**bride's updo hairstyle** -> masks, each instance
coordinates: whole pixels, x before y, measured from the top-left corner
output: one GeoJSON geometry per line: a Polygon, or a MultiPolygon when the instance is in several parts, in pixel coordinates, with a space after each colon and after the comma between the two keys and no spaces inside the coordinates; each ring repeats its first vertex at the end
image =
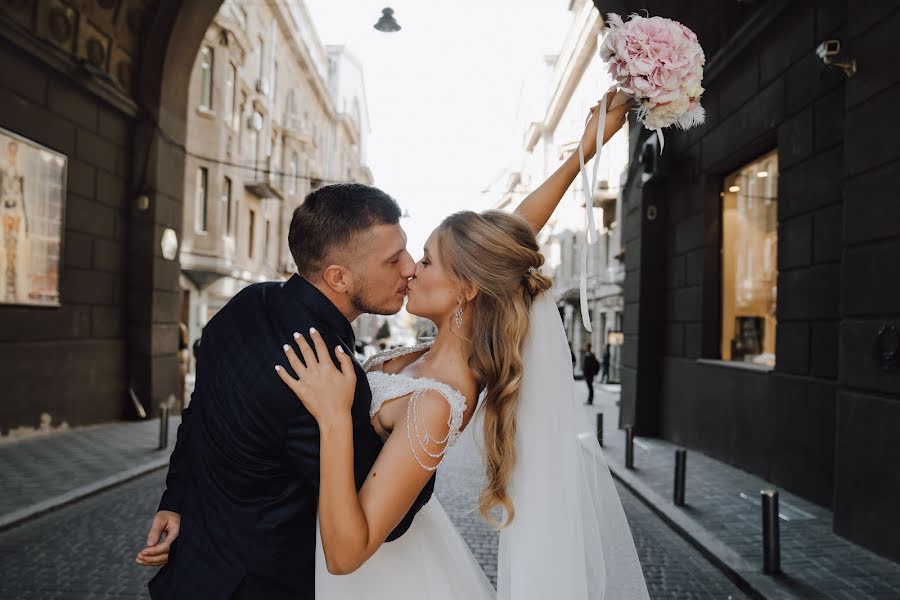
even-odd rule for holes
{"type": "Polygon", "coordinates": [[[468,364],[475,374],[479,388],[487,391],[481,407],[484,423],[484,454],[487,480],[479,498],[479,509],[485,520],[498,527],[505,527],[513,521],[515,510],[506,490],[516,459],[516,413],[523,373],[522,347],[528,328],[532,299],[552,286],[552,281],[538,271],[544,261],[532,229],[523,219],[503,211],[491,210],[480,213],[462,211],[447,217],[438,228],[437,241],[442,265],[449,275],[460,282],[474,285],[479,290],[467,311],[470,327],[468,364]],[[508,518],[501,525],[488,514],[499,505],[505,509],[508,518]]]}

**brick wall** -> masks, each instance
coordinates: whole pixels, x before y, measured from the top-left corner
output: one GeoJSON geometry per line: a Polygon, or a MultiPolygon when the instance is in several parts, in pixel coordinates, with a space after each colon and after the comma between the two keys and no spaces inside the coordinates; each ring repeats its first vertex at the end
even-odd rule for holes
{"type": "MultiPolygon", "coordinates": [[[[891,467],[900,454],[900,373],[878,369],[874,341],[881,326],[893,324],[900,329],[900,214],[896,188],[900,167],[897,123],[890,115],[900,101],[900,73],[891,59],[900,49],[900,11],[895,3],[796,0],[792,2],[770,2],[732,29],[733,38],[712,36],[723,52],[708,64],[704,102],[708,115],[705,127],[668,136],[655,193],[667,225],[658,240],[646,234],[647,187],[632,185],[626,203],[626,258],[633,252],[626,278],[626,350],[628,376],[623,379],[622,409],[633,411],[632,422],[640,422],[642,411],[655,418],[657,434],[758,474],[778,485],[834,510],[836,531],[889,557],[900,558],[900,523],[894,510],[900,501],[900,470],[891,467]],[[775,369],[768,372],[719,363],[721,328],[721,190],[725,175],[776,147],[779,155],[777,344],[775,369]],[[847,53],[859,62],[859,73],[850,80],[839,70],[826,68],[815,54],[816,45],[829,38],[840,38],[847,53]],[[652,294],[646,284],[654,276],[665,282],[663,294],[652,294]],[[664,246],[658,272],[647,249],[664,246]],[[761,27],[753,23],[764,9],[777,17],[761,27]]],[[[723,30],[706,11],[717,2],[689,8],[681,3],[656,2],[650,14],[674,15],[697,31],[710,59],[714,57],[702,32],[723,30]]]]}
{"type": "Polygon", "coordinates": [[[68,175],[64,227],[60,308],[40,308],[0,305],[0,415],[0,434],[18,426],[38,426],[41,413],[50,413],[55,424],[65,420],[71,425],[122,418],[125,408],[126,368],[124,332],[127,217],[124,204],[127,193],[131,143],[130,118],[0,36],[0,72],[8,75],[0,79],[0,126],[68,156],[68,175]]]}
{"type": "Polygon", "coordinates": [[[843,252],[839,275],[841,322],[839,332],[829,333],[839,339],[840,388],[837,397],[835,488],[835,528],[838,533],[900,561],[900,522],[895,511],[900,504],[900,444],[900,370],[886,371],[878,367],[875,338],[882,327],[890,324],[900,331],[900,200],[896,185],[900,179],[900,124],[890,116],[900,104],[900,74],[894,57],[900,53],[900,7],[894,2],[848,2],[845,38],[851,54],[859,62],[859,75],[847,81],[845,98],[843,171],[844,175],[843,221],[843,252]]]}

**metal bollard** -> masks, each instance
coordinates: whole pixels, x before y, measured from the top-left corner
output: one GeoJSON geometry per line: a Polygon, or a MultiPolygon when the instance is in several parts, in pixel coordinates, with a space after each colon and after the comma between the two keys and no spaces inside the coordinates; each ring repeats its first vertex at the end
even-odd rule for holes
{"type": "Polygon", "coordinates": [[[632,424],[625,427],[626,440],[625,453],[625,466],[629,469],[634,469],[634,433],[632,424]]]}
{"type": "Polygon", "coordinates": [[[158,450],[162,450],[166,448],[168,444],[169,407],[169,406],[163,403],[160,407],[160,418],[159,441],[158,450]]]}
{"type": "Polygon", "coordinates": [[[673,495],[673,501],[676,506],[684,506],[685,502],[686,461],[686,449],[676,449],[675,454],[674,488],[673,495]]]}
{"type": "Polygon", "coordinates": [[[129,387],[129,394],[134,407],[136,412],[141,419],[146,419],[147,415],[145,410],[143,406],[139,400],[133,388],[129,387]]]}
{"type": "Polygon", "coordinates": [[[778,500],[778,490],[761,490],[763,531],[763,572],[767,574],[776,574],[781,573],[780,562],[780,530],[778,500]]]}
{"type": "Polygon", "coordinates": [[[603,447],[603,413],[598,413],[597,416],[597,434],[596,432],[598,442],[601,447],[603,447]]]}

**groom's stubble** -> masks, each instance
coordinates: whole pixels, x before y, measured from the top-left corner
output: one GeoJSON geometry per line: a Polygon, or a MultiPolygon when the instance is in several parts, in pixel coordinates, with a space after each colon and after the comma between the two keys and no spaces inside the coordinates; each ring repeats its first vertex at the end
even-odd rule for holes
{"type": "Polygon", "coordinates": [[[402,305],[398,308],[378,306],[372,296],[367,280],[363,279],[359,286],[351,292],[350,298],[353,308],[360,313],[368,314],[383,315],[387,316],[397,314],[402,307],[402,305]]]}

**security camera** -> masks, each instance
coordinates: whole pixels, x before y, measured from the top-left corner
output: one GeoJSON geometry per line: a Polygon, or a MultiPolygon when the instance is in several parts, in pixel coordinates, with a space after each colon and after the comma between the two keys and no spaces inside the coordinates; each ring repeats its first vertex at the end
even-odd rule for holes
{"type": "Polygon", "coordinates": [[[824,60],[831,57],[837,56],[841,50],[841,44],[839,40],[834,39],[825,41],[819,44],[816,50],[817,55],[824,60]]]}
{"type": "Polygon", "coordinates": [[[852,77],[857,71],[856,59],[847,59],[845,56],[843,61],[838,59],[841,54],[841,45],[840,41],[836,39],[831,40],[827,40],[819,44],[816,49],[816,53],[825,65],[841,69],[847,77],[852,77]]]}

